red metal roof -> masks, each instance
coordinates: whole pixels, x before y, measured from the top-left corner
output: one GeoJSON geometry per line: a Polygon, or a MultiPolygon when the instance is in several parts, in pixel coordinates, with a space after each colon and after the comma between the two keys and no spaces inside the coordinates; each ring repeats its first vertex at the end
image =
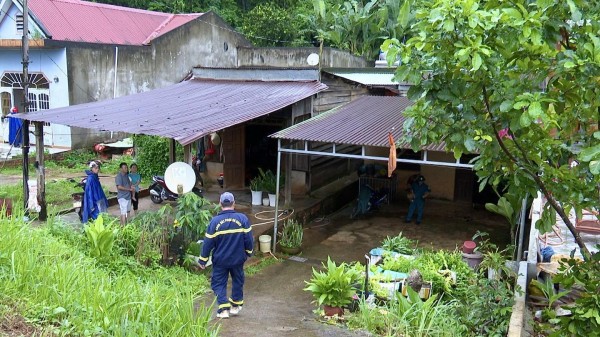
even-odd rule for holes
{"type": "Polygon", "coordinates": [[[139,45],[148,44],[153,39],[190,21],[199,17],[203,13],[185,14],[173,14],[149,11],[78,0],[30,0],[28,4],[32,12],[41,22],[52,36],[52,40],[109,44],[132,45],[139,45]]]}
{"type": "Polygon", "coordinates": [[[113,99],[15,115],[18,118],[107,131],[119,131],[137,134],[157,135],[174,139],[184,145],[188,144],[207,134],[265,115],[283,108],[326,89],[326,85],[316,81],[304,82],[228,81],[194,79],[166,87],[145,92],[113,99]]]}
{"type": "MultiPolygon", "coordinates": [[[[402,142],[398,143],[403,133],[403,125],[406,119],[402,112],[413,103],[405,97],[395,96],[363,96],[343,106],[320,114],[312,118],[271,135],[271,137],[284,139],[365,146],[389,147],[388,132],[392,132],[399,148],[411,149],[410,143],[402,142]]],[[[445,143],[438,145],[431,145],[424,148],[428,150],[445,152],[445,143]]]]}

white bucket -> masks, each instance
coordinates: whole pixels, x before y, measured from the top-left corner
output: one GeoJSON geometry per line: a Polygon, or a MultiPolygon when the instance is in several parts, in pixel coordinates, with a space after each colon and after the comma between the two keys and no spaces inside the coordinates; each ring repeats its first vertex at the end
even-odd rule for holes
{"type": "Polygon", "coordinates": [[[271,236],[269,235],[263,235],[259,236],[259,248],[262,253],[269,253],[271,250],[270,245],[271,247],[271,236]]]}

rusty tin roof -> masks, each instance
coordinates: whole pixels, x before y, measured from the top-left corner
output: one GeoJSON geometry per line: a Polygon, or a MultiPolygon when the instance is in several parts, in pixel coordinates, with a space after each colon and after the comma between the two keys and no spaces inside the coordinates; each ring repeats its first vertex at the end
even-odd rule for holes
{"type": "Polygon", "coordinates": [[[40,121],[106,131],[118,131],[139,134],[156,135],[174,139],[184,145],[188,144],[207,134],[271,113],[315,94],[328,87],[318,81],[296,82],[199,80],[191,80],[145,92],[107,100],[21,114],[13,116],[33,121],[40,121]]]}
{"type": "MultiPolygon", "coordinates": [[[[406,119],[402,112],[413,103],[405,97],[395,96],[363,96],[345,105],[320,114],[312,118],[271,135],[274,138],[293,140],[341,144],[349,144],[363,146],[389,147],[388,132],[392,132],[398,147],[410,149],[410,144],[403,142],[398,143],[403,133],[403,125],[406,119]]],[[[424,148],[428,150],[445,152],[445,143],[438,145],[431,145],[424,148]]]]}

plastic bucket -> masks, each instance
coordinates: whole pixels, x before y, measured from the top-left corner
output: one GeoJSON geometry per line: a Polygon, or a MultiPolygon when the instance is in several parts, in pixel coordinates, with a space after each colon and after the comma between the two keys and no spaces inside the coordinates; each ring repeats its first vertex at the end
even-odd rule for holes
{"type": "Polygon", "coordinates": [[[465,241],[463,244],[462,248],[462,252],[467,254],[471,254],[473,253],[475,248],[476,248],[476,243],[473,241],[465,241]]]}
{"type": "Polygon", "coordinates": [[[259,248],[262,253],[269,253],[271,250],[271,236],[269,235],[263,235],[259,236],[259,248]]]}

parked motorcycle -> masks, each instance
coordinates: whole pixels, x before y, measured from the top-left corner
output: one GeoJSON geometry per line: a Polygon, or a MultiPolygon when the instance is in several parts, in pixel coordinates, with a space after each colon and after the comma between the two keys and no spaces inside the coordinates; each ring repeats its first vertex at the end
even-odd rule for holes
{"type": "Polygon", "coordinates": [[[80,192],[72,193],[73,201],[73,207],[77,209],[77,213],[79,217],[80,221],[83,221],[82,214],[85,199],[84,196],[85,186],[87,181],[87,177],[83,177],[78,183],[75,179],[69,179],[69,181],[75,183],[75,187],[81,188],[83,190],[80,192]]]}
{"type": "MultiPolygon", "coordinates": [[[[165,200],[174,201],[178,199],[179,195],[175,192],[169,190],[167,186],[163,176],[153,176],[152,179],[153,183],[150,185],[149,189],[151,201],[156,204],[160,204],[165,200]]],[[[203,196],[202,190],[195,185],[191,191],[201,197],[203,196]]]]}
{"type": "Polygon", "coordinates": [[[369,213],[378,209],[383,203],[387,203],[388,199],[388,191],[386,188],[374,189],[366,184],[361,186],[357,200],[356,205],[352,210],[350,218],[353,219],[361,215],[365,215],[369,213]]]}

